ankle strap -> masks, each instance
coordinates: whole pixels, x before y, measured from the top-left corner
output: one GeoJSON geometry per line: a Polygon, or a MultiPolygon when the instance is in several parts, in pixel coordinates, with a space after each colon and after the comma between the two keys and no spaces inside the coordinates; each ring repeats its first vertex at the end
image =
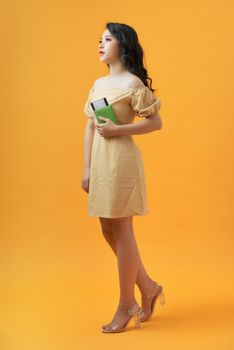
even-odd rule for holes
{"type": "Polygon", "coordinates": [[[128,313],[130,316],[137,312],[139,308],[139,306],[136,302],[133,306],[133,308],[132,306],[129,310],[128,308],[128,313]]]}

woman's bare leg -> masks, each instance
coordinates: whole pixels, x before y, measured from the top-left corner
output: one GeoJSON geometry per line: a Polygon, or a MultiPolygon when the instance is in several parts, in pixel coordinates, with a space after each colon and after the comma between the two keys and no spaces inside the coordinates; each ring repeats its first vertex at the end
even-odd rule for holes
{"type": "Polygon", "coordinates": [[[113,318],[111,322],[103,327],[107,330],[113,325],[117,324],[121,328],[126,322],[129,318],[127,311],[130,308],[137,302],[134,295],[134,290],[138,267],[138,254],[136,242],[133,234],[131,228],[131,217],[125,217],[121,218],[111,219],[110,224],[112,234],[115,239],[118,264],[119,278],[120,294],[118,306],[113,318]]]}
{"type": "MultiPolygon", "coordinates": [[[[113,319],[109,324],[104,325],[105,328],[114,323],[121,324],[125,323],[128,317],[126,310],[132,306],[136,300],[134,296],[134,286],[136,281],[142,293],[148,295],[152,290],[152,285],[151,281],[154,283],[147,274],[142,263],[134,235],[132,223],[132,217],[128,217],[115,219],[99,218],[102,226],[102,231],[104,236],[114,252],[118,259],[120,290],[120,298],[118,307],[113,319]]],[[[144,299],[141,300],[144,304],[144,299]]]]}
{"type": "MultiPolygon", "coordinates": [[[[143,297],[148,296],[151,292],[155,290],[155,284],[154,282],[147,273],[144,267],[139,251],[138,252],[139,256],[138,257],[139,261],[138,262],[138,268],[137,272],[136,283],[143,297]]],[[[117,256],[116,243],[114,235],[112,234],[111,227],[111,220],[113,219],[99,217],[100,223],[101,223],[102,233],[105,239],[112,249],[117,258],[117,256]]],[[[131,228],[133,231],[133,226],[131,221],[131,228]]]]}

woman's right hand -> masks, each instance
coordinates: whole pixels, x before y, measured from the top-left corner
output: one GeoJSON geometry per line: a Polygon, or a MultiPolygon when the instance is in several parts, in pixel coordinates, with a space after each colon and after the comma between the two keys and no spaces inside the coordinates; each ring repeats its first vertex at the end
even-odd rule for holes
{"type": "Polygon", "coordinates": [[[82,189],[88,193],[89,193],[89,187],[90,173],[90,169],[85,169],[82,177],[81,185],[82,189]]]}

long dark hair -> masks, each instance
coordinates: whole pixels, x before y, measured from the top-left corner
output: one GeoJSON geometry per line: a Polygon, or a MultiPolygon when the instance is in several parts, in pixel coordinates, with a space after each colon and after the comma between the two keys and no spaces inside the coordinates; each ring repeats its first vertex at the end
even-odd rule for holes
{"type": "Polygon", "coordinates": [[[144,66],[143,61],[143,57],[144,53],[141,45],[138,40],[138,36],[136,32],[132,27],[128,25],[123,23],[111,22],[107,22],[106,27],[109,31],[117,40],[119,44],[120,54],[120,58],[126,69],[130,72],[136,75],[141,79],[145,86],[149,87],[152,92],[156,91],[152,87],[152,79],[148,75],[147,70],[144,66]],[[150,80],[150,85],[149,85],[147,80],[150,80]]]}

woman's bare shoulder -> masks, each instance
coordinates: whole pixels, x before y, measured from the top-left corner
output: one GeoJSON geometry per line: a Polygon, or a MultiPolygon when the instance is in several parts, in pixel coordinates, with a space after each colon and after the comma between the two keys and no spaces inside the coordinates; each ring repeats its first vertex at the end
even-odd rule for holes
{"type": "Polygon", "coordinates": [[[132,88],[136,88],[142,86],[144,86],[144,84],[142,80],[137,76],[131,73],[130,74],[128,81],[127,87],[132,88]]]}
{"type": "Polygon", "coordinates": [[[95,80],[93,85],[95,88],[99,88],[117,86],[125,88],[138,88],[136,87],[144,86],[144,84],[140,78],[134,74],[129,72],[125,72],[127,73],[123,75],[116,79],[114,79],[109,75],[99,77],[95,80]]]}

